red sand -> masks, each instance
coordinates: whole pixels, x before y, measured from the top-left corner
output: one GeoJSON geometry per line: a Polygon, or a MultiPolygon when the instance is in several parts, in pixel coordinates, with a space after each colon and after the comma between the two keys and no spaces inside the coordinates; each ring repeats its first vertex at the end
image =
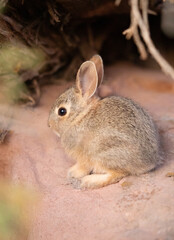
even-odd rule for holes
{"type": "Polygon", "coordinates": [[[100,189],[83,191],[75,189],[67,183],[66,174],[68,169],[74,162],[67,157],[62,148],[59,140],[47,126],[47,120],[50,108],[56,97],[68,86],[65,83],[60,86],[47,86],[43,88],[41,101],[39,106],[34,109],[26,108],[18,108],[14,109],[14,121],[12,126],[13,132],[6,143],[1,146],[1,156],[8,164],[6,168],[13,182],[31,186],[43,193],[43,197],[39,208],[35,210],[32,227],[29,234],[28,240],[97,240],[154,240],[174,240],[174,178],[164,176],[169,172],[174,172],[174,152],[173,148],[174,140],[174,83],[160,72],[141,69],[127,64],[119,64],[106,68],[104,86],[100,89],[103,96],[111,93],[115,93],[132,98],[146,108],[151,114],[157,122],[165,140],[165,144],[168,154],[162,167],[155,171],[138,177],[132,176],[123,179],[118,183],[100,189]]]}

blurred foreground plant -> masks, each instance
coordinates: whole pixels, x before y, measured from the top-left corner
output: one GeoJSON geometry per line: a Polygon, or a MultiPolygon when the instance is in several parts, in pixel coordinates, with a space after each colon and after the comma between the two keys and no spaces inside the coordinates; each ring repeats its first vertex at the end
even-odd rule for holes
{"type": "Polygon", "coordinates": [[[25,79],[27,74],[27,79],[29,78],[33,79],[35,77],[39,75],[39,70],[43,67],[44,63],[45,56],[42,51],[36,48],[30,48],[21,44],[13,43],[14,44],[7,43],[3,43],[0,47],[0,90],[1,88],[0,95],[0,102],[13,102],[18,100],[29,94],[28,90],[25,84],[25,79]]]}
{"type": "Polygon", "coordinates": [[[38,194],[35,193],[35,192],[20,186],[14,185],[9,184],[4,182],[0,182],[0,239],[3,240],[23,240],[27,238],[27,235],[31,221],[31,214],[33,207],[33,205],[37,203],[38,199],[38,194]]]}
{"type": "Polygon", "coordinates": [[[7,3],[9,1],[7,0],[0,0],[0,13],[4,11],[7,3]]]}

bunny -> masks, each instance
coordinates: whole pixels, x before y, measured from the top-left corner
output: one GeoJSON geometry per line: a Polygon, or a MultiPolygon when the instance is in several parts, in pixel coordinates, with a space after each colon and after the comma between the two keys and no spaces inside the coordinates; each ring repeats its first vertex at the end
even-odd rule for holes
{"type": "Polygon", "coordinates": [[[137,175],[145,173],[154,169],[160,164],[160,148],[158,131],[152,119],[144,109],[130,99],[119,96],[112,96],[101,98],[97,95],[97,90],[102,82],[104,73],[102,59],[99,55],[95,55],[90,60],[83,63],[80,67],[77,73],[75,86],[71,87],[58,97],[53,106],[50,112],[48,123],[49,127],[61,138],[61,143],[65,150],[77,163],[68,170],[68,178],[74,187],[83,189],[94,188],[98,188],[118,182],[121,179],[129,175],[137,175]]]}

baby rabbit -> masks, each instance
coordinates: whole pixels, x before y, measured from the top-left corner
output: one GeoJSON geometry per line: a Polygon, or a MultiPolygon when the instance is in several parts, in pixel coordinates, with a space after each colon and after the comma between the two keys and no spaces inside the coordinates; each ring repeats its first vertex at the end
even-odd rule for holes
{"type": "Polygon", "coordinates": [[[160,152],[158,132],[152,119],[144,109],[131,100],[124,97],[116,96],[107,97],[102,99],[97,94],[97,89],[102,82],[104,73],[102,60],[99,55],[95,55],[90,60],[83,63],[80,67],[77,74],[75,86],[71,87],[58,97],[53,106],[50,112],[48,123],[50,128],[60,136],[62,145],[66,151],[77,163],[69,169],[68,177],[75,188],[99,188],[117,182],[122,178],[128,175],[137,175],[142,174],[154,169],[160,162],[159,152],[160,152]]]}

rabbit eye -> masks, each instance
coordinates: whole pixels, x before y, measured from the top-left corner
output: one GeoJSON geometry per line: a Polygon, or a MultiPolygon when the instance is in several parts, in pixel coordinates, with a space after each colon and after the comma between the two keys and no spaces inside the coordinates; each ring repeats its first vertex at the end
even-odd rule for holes
{"type": "Polygon", "coordinates": [[[58,115],[62,116],[66,115],[67,112],[66,108],[61,107],[60,109],[59,107],[58,114],[58,115]]]}

